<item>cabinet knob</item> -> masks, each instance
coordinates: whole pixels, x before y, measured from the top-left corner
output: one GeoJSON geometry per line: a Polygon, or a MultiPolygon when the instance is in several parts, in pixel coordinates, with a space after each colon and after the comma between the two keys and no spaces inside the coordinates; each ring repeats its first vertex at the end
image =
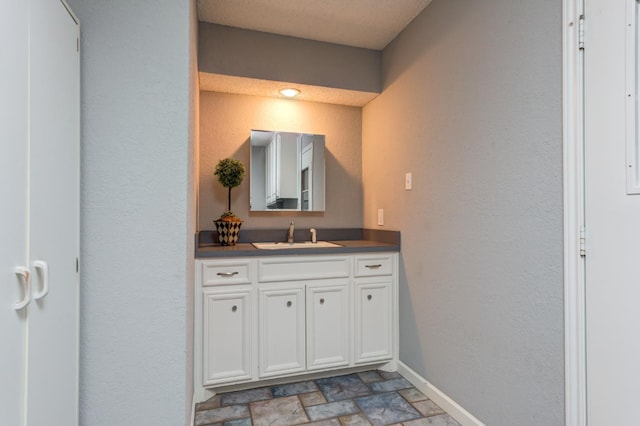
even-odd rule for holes
{"type": "Polygon", "coordinates": [[[291,307],[292,306],[292,302],[290,301],[287,302],[287,307],[291,307]]]}
{"type": "Polygon", "coordinates": [[[319,304],[324,304],[325,303],[325,299],[323,298],[321,298],[319,302],[321,303],[319,304]]]}
{"type": "Polygon", "coordinates": [[[370,293],[367,297],[367,300],[372,300],[372,296],[370,293]]]}
{"type": "Polygon", "coordinates": [[[234,305],[231,310],[233,311],[231,312],[236,312],[238,308],[236,307],[238,306],[234,305]]]}

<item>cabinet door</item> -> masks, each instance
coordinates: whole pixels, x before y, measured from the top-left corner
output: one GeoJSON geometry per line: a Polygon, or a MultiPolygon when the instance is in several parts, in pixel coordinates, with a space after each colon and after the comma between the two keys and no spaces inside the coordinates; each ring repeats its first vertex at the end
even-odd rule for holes
{"type": "Polygon", "coordinates": [[[252,352],[251,343],[251,288],[243,291],[223,292],[217,291],[205,291],[203,297],[203,385],[210,385],[242,381],[251,379],[251,356],[252,352]]]}
{"type": "Polygon", "coordinates": [[[27,230],[27,161],[28,155],[27,132],[28,20],[27,13],[28,1],[4,1],[0,15],[0,50],[4,58],[0,63],[0,92],[3,98],[0,104],[0,311],[0,338],[2,342],[0,352],[0,423],[8,425],[22,425],[24,421],[24,394],[25,380],[26,308],[18,311],[14,310],[14,304],[25,297],[25,281],[13,272],[16,266],[27,266],[26,244],[27,230]]]}
{"type": "Polygon", "coordinates": [[[30,147],[29,242],[32,271],[32,294],[34,299],[28,308],[28,350],[27,419],[28,425],[76,425],[78,421],[79,309],[79,284],[77,268],[79,241],[79,130],[79,80],[78,26],[61,1],[30,0],[30,98],[30,147]]]}
{"type": "Polygon", "coordinates": [[[347,287],[346,283],[339,285],[308,285],[307,290],[307,369],[311,370],[332,367],[345,366],[349,364],[349,341],[350,335],[347,287]]]}
{"type": "Polygon", "coordinates": [[[305,367],[305,327],[304,286],[291,288],[260,290],[260,334],[259,338],[260,354],[260,377],[267,377],[303,371],[305,367]]]}
{"type": "Polygon", "coordinates": [[[378,280],[364,282],[360,281],[356,283],[356,292],[355,363],[363,363],[389,359],[392,357],[392,332],[393,328],[392,311],[392,284],[391,277],[383,277],[378,280]]]}

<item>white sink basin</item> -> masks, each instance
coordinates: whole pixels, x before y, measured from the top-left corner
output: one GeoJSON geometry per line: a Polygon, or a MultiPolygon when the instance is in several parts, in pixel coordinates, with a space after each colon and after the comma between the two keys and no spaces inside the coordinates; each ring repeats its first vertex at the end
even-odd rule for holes
{"type": "Polygon", "coordinates": [[[275,249],[287,249],[310,248],[322,248],[341,247],[341,245],[333,243],[326,241],[318,241],[317,243],[313,243],[309,241],[305,242],[296,242],[292,243],[284,242],[274,242],[252,243],[253,246],[258,249],[274,250],[275,249]]]}

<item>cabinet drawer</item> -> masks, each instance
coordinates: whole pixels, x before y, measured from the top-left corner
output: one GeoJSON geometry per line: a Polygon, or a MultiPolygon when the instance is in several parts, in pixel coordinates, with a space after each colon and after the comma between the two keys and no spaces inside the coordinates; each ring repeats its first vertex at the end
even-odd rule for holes
{"type": "Polygon", "coordinates": [[[240,260],[236,261],[214,262],[203,262],[201,268],[201,286],[227,285],[244,284],[250,284],[252,275],[252,262],[249,260],[240,260]]]}
{"type": "Polygon", "coordinates": [[[355,277],[391,275],[393,272],[393,257],[389,253],[384,255],[364,255],[355,257],[355,277]]]}
{"type": "Polygon", "coordinates": [[[299,280],[336,278],[342,278],[349,277],[350,262],[348,257],[321,256],[317,257],[305,257],[301,258],[289,257],[266,258],[259,260],[258,267],[258,280],[261,282],[273,282],[299,280]]]}

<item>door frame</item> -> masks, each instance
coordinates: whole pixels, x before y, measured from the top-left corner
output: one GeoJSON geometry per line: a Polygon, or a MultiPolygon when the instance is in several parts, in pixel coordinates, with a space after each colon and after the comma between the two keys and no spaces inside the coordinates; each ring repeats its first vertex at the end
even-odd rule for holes
{"type": "Polygon", "coordinates": [[[565,426],[583,426],[587,425],[586,386],[586,336],[585,295],[585,259],[581,252],[584,242],[584,68],[584,52],[580,42],[583,32],[582,18],[584,11],[584,0],[563,0],[562,8],[563,58],[563,166],[564,288],[565,394],[565,426]]]}

